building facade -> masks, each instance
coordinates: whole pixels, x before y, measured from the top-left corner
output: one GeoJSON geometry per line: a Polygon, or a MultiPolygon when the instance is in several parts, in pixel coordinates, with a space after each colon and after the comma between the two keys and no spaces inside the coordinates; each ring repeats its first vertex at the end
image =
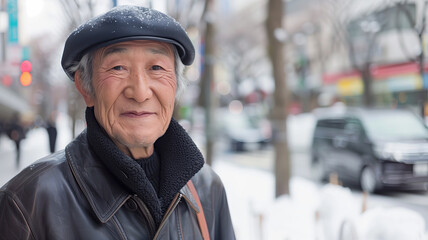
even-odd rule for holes
{"type": "Polygon", "coordinates": [[[310,92],[312,97],[318,100],[317,105],[328,105],[335,101],[341,101],[349,105],[366,105],[365,98],[366,85],[371,84],[369,89],[373,99],[370,105],[391,107],[404,106],[422,109],[427,101],[428,76],[427,78],[428,67],[425,55],[427,34],[424,28],[427,14],[427,2],[422,0],[404,1],[388,1],[384,0],[366,1],[317,1],[305,0],[309,2],[303,7],[294,7],[290,2],[286,20],[287,30],[292,37],[289,42],[287,50],[292,70],[289,77],[294,83],[294,92],[310,92]]]}

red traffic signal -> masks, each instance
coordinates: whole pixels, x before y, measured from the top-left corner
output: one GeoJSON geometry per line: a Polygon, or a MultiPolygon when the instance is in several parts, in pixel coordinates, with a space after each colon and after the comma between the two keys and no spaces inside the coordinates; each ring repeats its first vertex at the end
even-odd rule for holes
{"type": "Polygon", "coordinates": [[[30,72],[32,68],[31,62],[27,60],[26,60],[22,62],[20,66],[21,72],[30,72]]]}

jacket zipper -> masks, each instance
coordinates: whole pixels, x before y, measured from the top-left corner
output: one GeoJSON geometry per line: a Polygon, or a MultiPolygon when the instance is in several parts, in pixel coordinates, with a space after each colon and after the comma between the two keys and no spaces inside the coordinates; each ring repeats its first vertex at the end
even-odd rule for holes
{"type": "Polygon", "coordinates": [[[144,216],[145,216],[148,222],[149,228],[151,233],[157,232],[156,231],[156,225],[152,216],[146,205],[139,199],[137,195],[134,195],[134,199],[136,202],[143,215],[144,216]]]}
{"type": "Polygon", "coordinates": [[[169,209],[166,213],[163,219],[162,220],[160,225],[153,239],[157,239],[158,235],[159,235],[161,230],[165,224],[169,217],[175,209],[180,201],[183,195],[180,193],[178,193],[175,198],[174,197],[173,203],[169,209]]]}

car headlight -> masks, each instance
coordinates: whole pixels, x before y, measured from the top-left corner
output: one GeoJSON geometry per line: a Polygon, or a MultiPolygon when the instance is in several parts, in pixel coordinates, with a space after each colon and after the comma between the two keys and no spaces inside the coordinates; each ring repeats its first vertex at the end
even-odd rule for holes
{"type": "Polygon", "coordinates": [[[384,160],[389,160],[396,161],[400,162],[401,161],[403,157],[402,152],[388,148],[382,147],[375,147],[374,152],[377,158],[384,160]]]}
{"type": "Polygon", "coordinates": [[[394,156],[393,156],[394,154],[393,153],[389,151],[385,151],[385,149],[377,148],[375,148],[374,151],[375,155],[380,159],[389,160],[393,160],[394,156]]]}

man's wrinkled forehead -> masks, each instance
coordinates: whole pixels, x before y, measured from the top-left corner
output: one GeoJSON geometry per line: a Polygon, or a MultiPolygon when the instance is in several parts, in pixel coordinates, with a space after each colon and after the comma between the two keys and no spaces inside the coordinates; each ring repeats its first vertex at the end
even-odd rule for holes
{"type": "Polygon", "coordinates": [[[107,46],[100,49],[96,51],[97,55],[103,58],[116,54],[126,53],[130,51],[130,47],[144,47],[144,50],[152,54],[165,56],[169,57],[173,57],[173,47],[171,44],[162,42],[152,41],[140,40],[135,41],[131,41],[118,43],[107,46]]]}

